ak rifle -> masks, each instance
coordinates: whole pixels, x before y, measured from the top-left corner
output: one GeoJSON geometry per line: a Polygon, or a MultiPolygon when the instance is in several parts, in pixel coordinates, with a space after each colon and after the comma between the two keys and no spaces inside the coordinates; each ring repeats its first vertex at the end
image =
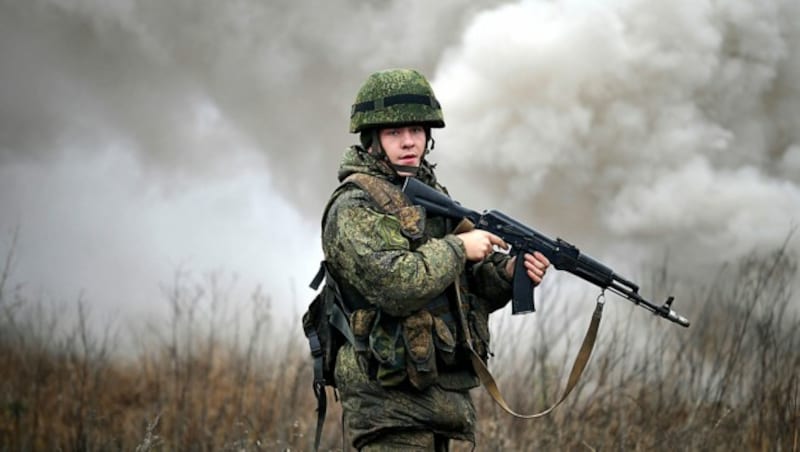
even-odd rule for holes
{"type": "Polygon", "coordinates": [[[689,320],[675,312],[671,307],[675,297],[669,296],[665,302],[659,306],[647,300],[639,294],[639,286],[631,281],[616,274],[612,269],[580,251],[577,247],[560,238],[553,240],[524,224],[497,210],[491,210],[480,213],[464,207],[449,197],[414,178],[408,177],[404,183],[403,190],[413,204],[421,206],[430,214],[444,216],[458,221],[467,220],[476,228],[490,232],[498,236],[511,246],[510,253],[517,256],[513,281],[512,314],[521,314],[535,312],[533,282],[527,277],[522,254],[538,251],[548,258],[552,266],[559,270],[566,271],[599,287],[603,290],[608,290],[659,316],[685,327],[689,327],[689,320]]]}

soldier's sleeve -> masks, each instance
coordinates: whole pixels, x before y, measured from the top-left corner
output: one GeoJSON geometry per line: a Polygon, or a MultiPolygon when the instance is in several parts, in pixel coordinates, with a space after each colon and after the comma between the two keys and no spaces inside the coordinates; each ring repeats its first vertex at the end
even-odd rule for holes
{"type": "Polygon", "coordinates": [[[488,311],[493,312],[505,306],[510,300],[512,296],[512,279],[505,269],[506,264],[511,257],[509,255],[501,253],[493,253],[482,261],[475,264],[468,268],[467,274],[470,291],[484,300],[488,305],[488,311]]]}
{"type": "MultiPolygon", "coordinates": [[[[505,270],[505,265],[511,257],[503,253],[492,253],[483,260],[474,264],[467,264],[466,273],[470,292],[482,299],[487,305],[488,312],[493,312],[505,306],[510,300],[512,296],[512,277],[505,270]]],[[[447,190],[444,186],[439,185],[438,189],[449,195],[447,190]]]]}
{"type": "Polygon", "coordinates": [[[406,315],[420,308],[454,282],[463,269],[465,262],[465,252],[461,240],[450,234],[441,239],[431,239],[411,252],[409,240],[402,234],[399,220],[393,216],[378,211],[363,203],[354,203],[352,192],[348,203],[348,195],[342,195],[342,202],[333,208],[323,232],[323,244],[327,259],[349,283],[370,301],[391,315],[406,315]]]}

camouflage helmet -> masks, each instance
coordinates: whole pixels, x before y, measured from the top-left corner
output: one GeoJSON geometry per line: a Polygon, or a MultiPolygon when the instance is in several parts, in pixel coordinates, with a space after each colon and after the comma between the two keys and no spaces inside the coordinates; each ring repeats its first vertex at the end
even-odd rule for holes
{"type": "Polygon", "coordinates": [[[440,128],[445,126],[440,104],[437,100],[429,83],[423,75],[412,69],[389,69],[376,72],[370,75],[359,90],[351,111],[350,132],[355,133],[371,128],[396,124],[421,124],[429,127],[440,128]]]}

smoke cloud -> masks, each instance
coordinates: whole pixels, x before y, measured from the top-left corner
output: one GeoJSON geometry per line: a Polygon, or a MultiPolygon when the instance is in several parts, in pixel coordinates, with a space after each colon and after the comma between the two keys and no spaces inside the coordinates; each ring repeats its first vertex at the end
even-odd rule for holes
{"type": "MultiPolygon", "coordinates": [[[[599,254],[613,254],[628,267],[660,261],[667,253],[683,276],[709,277],[705,270],[758,250],[770,251],[781,245],[800,220],[800,129],[797,121],[800,111],[800,5],[793,1],[746,2],[680,1],[661,3],[626,0],[603,2],[521,2],[482,13],[467,27],[459,44],[450,49],[437,69],[434,82],[451,128],[442,133],[440,159],[451,190],[469,194],[472,205],[499,206],[549,233],[573,239],[599,254]]],[[[791,240],[790,249],[800,252],[800,240],[791,240]]]]}
{"type": "Polygon", "coordinates": [[[241,168],[239,147],[253,148],[264,156],[279,189],[307,214],[317,216],[331,187],[319,187],[318,180],[332,179],[342,148],[353,140],[347,135],[349,107],[362,80],[376,68],[411,65],[431,72],[446,44],[456,39],[461,25],[477,8],[465,8],[451,0],[431,5],[421,1],[372,4],[349,0],[302,7],[288,1],[263,2],[243,0],[229,2],[153,1],[36,0],[29,2],[3,2],[2,34],[3,84],[0,100],[2,123],[1,157],[5,162],[23,155],[44,160],[55,150],[80,149],[88,153],[119,144],[132,152],[147,171],[157,172],[162,182],[178,177],[229,176],[241,168]],[[410,17],[418,18],[412,25],[398,26],[410,17]]]}
{"type": "Polygon", "coordinates": [[[465,7],[455,0],[369,3],[341,0],[305,6],[289,1],[190,1],[0,0],[0,242],[5,252],[15,228],[19,228],[14,279],[47,300],[69,302],[81,295],[102,316],[118,316],[133,312],[162,312],[165,304],[159,285],[170,282],[177,268],[199,274],[216,271],[236,274],[245,297],[259,283],[278,310],[294,316],[311,298],[307,286],[320,261],[319,214],[336,182],[336,169],[342,150],[354,140],[347,134],[349,108],[364,77],[378,68],[410,65],[431,73],[445,48],[455,41],[472,15],[496,1],[465,7]]]}
{"type": "Polygon", "coordinates": [[[800,7],[793,1],[746,2],[546,1],[501,2],[423,1],[364,2],[341,0],[305,5],[283,0],[188,1],[0,0],[0,233],[20,228],[15,277],[56,299],[71,300],[82,290],[87,300],[107,313],[150,312],[163,304],[158,288],[178,266],[237,273],[245,290],[261,283],[279,308],[296,315],[310,297],[306,286],[320,258],[318,215],[333,187],[340,152],[355,139],[347,134],[349,107],[367,73],[387,67],[414,67],[429,75],[442,103],[448,127],[436,135],[438,145],[432,155],[444,183],[467,206],[500,208],[549,234],[571,239],[597,257],[612,254],[650,263],[668,251],[688,272],[782,243],[800,212],[800,142],[797,122],[800,99],[800,7]]]}

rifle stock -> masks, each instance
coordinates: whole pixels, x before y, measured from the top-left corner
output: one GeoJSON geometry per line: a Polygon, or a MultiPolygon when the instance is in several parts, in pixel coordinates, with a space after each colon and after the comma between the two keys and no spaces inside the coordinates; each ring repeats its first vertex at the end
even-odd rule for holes
{"type": "Polygon", "coordinates": [[[491,210],[480,213],[462,206],[451,198],[414,178],[408,177],[404,183],[403,190],[413,204],[423,206],[428,213],[448,217],[456,220],[467,219],[473,223],[476,228],[485,230],[498,236],[511,245],[511,252],[517,256],[514,274],[512,304],[512,314],[521,314],[534,312],[533,283],[526,275],[522,254],[538,251],[547,257],[556,269],[569,272],[605,290],[607,289],[659,316],[685,327],[689,326],[689,321],[671,308],[674,299],[671,295],[662,305],[658,306],[645,299],[638,293],[639,289],[638,285],[618,275],[610,268],[582,252],[576,247],[560,238],[553,240],[524,224],[499,211],[491,210]]]}

